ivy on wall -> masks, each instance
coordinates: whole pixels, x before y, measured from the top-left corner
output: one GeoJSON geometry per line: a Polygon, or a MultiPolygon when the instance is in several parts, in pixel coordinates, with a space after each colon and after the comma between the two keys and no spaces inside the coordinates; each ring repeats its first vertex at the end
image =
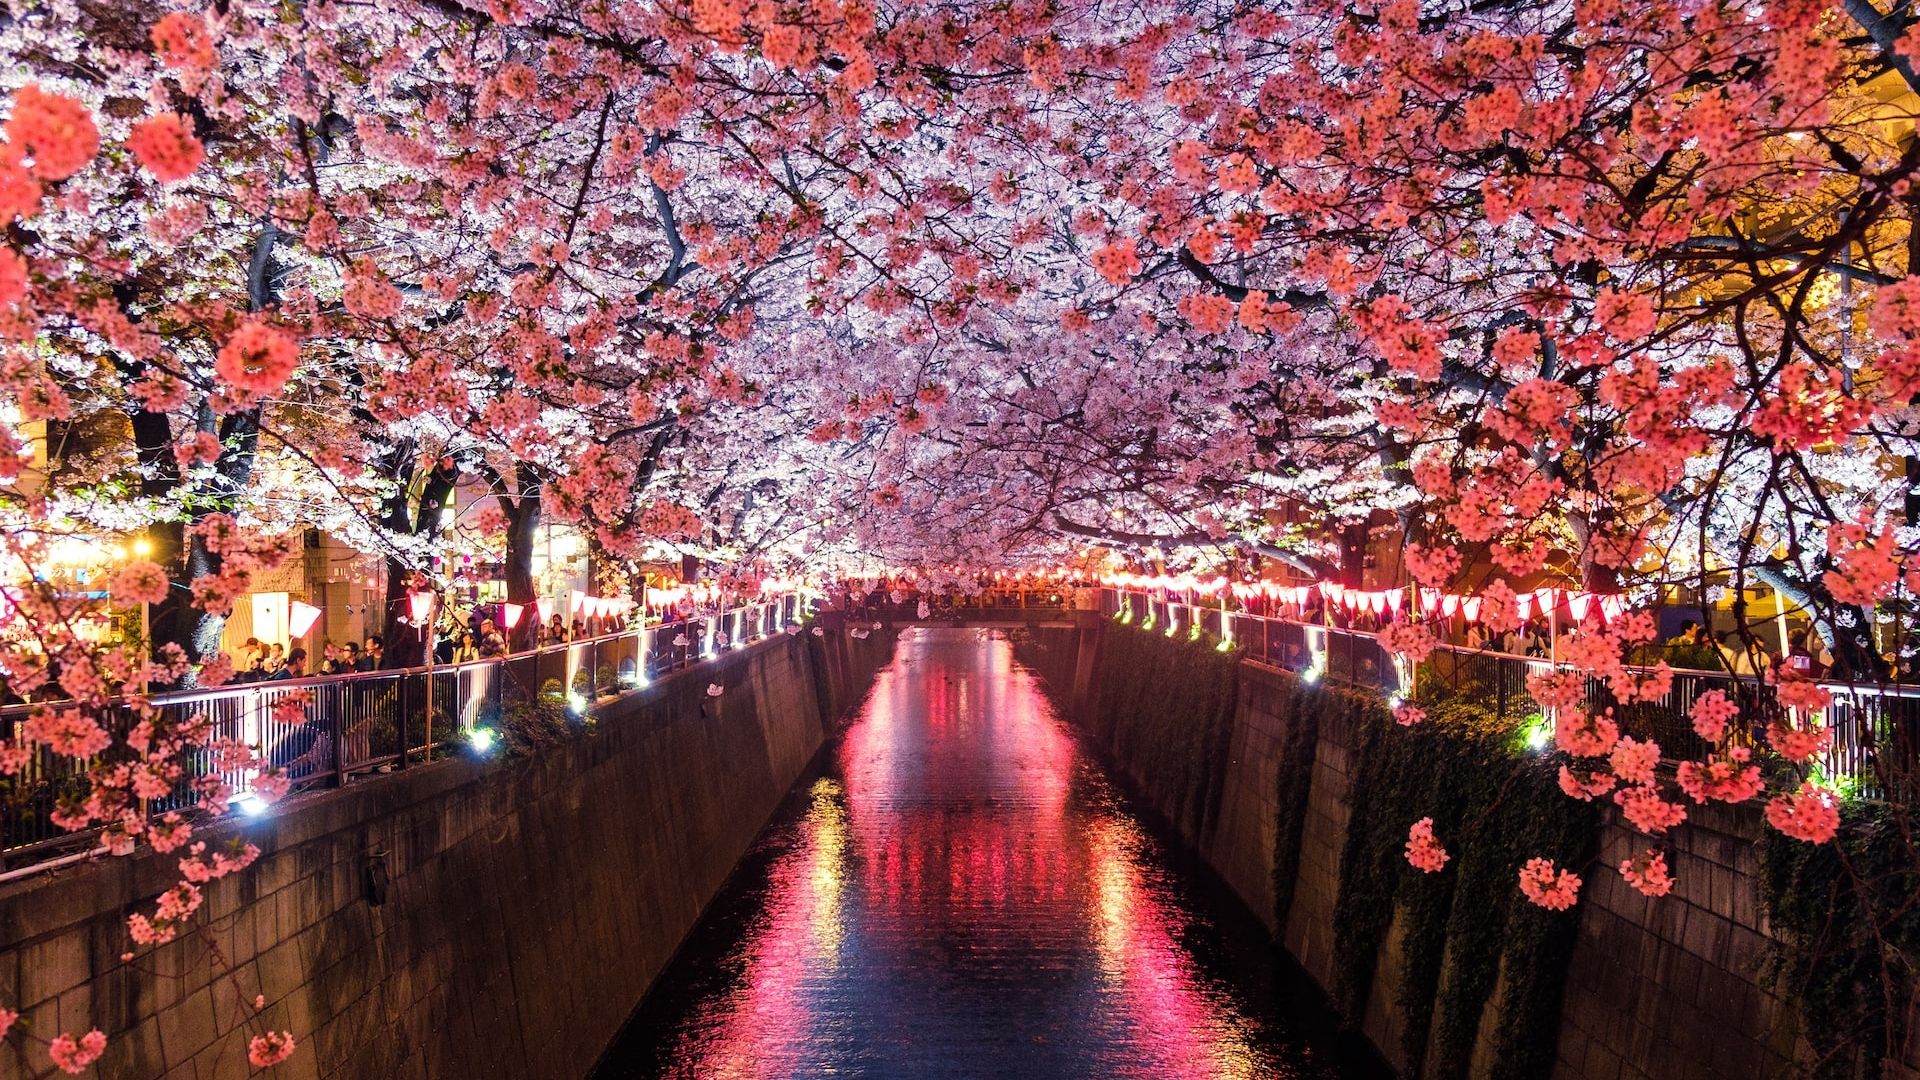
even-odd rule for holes
{"type": "Polygon", "coordinates": [[[1240,653],[1218,651],[1212,638],[1158,633],[1115,624],[1106,627],[1096,659],[1093,682],[1098,695],[1095,713],[1106,730],[1102,733],[1115,758],[1146,792],[1163,815],[1197,839],[1206,835],[1217,813],[1230,743],[1240,653]]]}
{"type": "MultiPolygon", "coordinates": [[[[1218,648],[1218,639],[1181,633],[1175,637],[1114,623],[1103,626],[1092,678],[1096,697],[1086,721],[1090,735],[1109,753],[1157,812],[1192,838],[1204,837],[1217,816],[1230,746],[1240,652],[1218,648]]],[[[1077,630],[1049,628],[1014,634],[1015,656],[1063,694],[1069,686],[1079,643],[1077,630]]]]}
{"type": "Polygon", "coordinates": [[[1875,1080],[1885,1072],[1884,1060],[1905,1046],[1920,947],[1920,866],[1907,825],[1896,808],[1881,802],[1851,802],[1844,807],[1841,832],[1831,844],[1810,845],[1766,829],[1762,842],[1761,887],[1774,941],[1769,963],[1780,987],[1798,1006],[1803,1034],[1816,1056],[1809,1069],[1810,1076],[1875,1080]]]}
{"type": "Polygon", "coordinates": [[[1310,800],[1311,783],[1318,742],[1323,707],[1330,702],[1299,680],[1290,678],[1280,682],[1272,691],[1272,706],[1285,731],[1277,759],[1275,798],[1276,815],[1273,860],[1273,889],[1275,926],[1285,928],[1293,903],[1310,800]]]}
{"type": "MultiPolygon", "coordinates": [[[[1540,855],[1566,866],[1589,866],[1598,841],[1600,810],[1560,793],[1550,755],[1527,752],[1518,739],[1532,700],[1491,673],[1466,664],[1443,678],[1423,679],[1425,722],[1401,728],[1376,691],[1276,677],[1251,690],[1279,721],[1273,859],[1274,915],[1284,927],[1294,902],[1319,742],[1326,730],[1348,749],[1350,817],[1339,864],[1331,994],[1350,1023],[1362,1020],[1384,952],[1391,946],[1401,1055],[1411,1075],[1450,1080],[1470,1074],[1512,1079],[1549,1075],[1554,1065],[1564,982],[1574,948],[1579,912],[1550,912],[1527,902],[1516,887],[1519,866],[1540,855]],[[1454,859],[1438,874],[1422,874],[1402,854],[1410,824],[1428,815],[1454,859]]],[[[1920,943],[1920,867],[1910,822],[1886,803],[1850,802],[1836,843],[1814,846],[1764,831],[1760,888],[1772,923],[1772,973],[1783,996],[1797,1004],[1814,1076],[1877,1080],[1910,1040],[1920,943]]],[[[1108,623],[1098,656],[1089,729],[1167,817],[1198,839],[1216,812],[1238,691],[1238,657],[1201,642],[1108,623]]],[[[1016,638],[1020,658],[1058,688],[1070,685],[1079,643],[1075,632],[1048,630],[1016,638]]]]}
{"type": "Polygon", "coordinates": [[[1542,855],[1567,866],[1584,863],[1598,840],[1596,810],[1559,793],[1553,768],[1518,745],[1515,725],[1460,697],[1423,701],[1428,719],[1413,728],[1397,725],[1386,705],[1370,692],[1327,688],[1328,708],[1346,710],[1352,730],[1351,816],[1342,855],[1335,918],[1333,1000],[1350,1022],[1363,1016],[1382,951],[1398,919],[1399,977],[1393,1002],[1402,1021],[1402,1052],[1413,1074],[1444,1078],[1466,1076],[1490,1001],[1494,1005],[1489,1075],[1508,1078],[1544,1075],[1552,1066],[1562,988],[1577,923],[1575,914],[1548,912],[1527,902],[1516,887],[1518,869],[1529,858],[1542,855]],[[1427,815],[1455,859],[1440,873],[1426,875],[1408,865],[1402,853],[1410,824],[1427,815]]]}

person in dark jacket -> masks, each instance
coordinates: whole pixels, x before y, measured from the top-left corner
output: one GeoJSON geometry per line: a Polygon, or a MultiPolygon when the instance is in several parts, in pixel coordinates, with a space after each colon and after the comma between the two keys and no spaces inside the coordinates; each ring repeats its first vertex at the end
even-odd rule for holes
{"type": "Polygon", "coordinates": [[[301,679],[307,677],[307,667],[308,654],[305,648],[294,648],[286,657],[284,664],[276,671],[268,677],[268,681],[275,681],[301,679]]]}

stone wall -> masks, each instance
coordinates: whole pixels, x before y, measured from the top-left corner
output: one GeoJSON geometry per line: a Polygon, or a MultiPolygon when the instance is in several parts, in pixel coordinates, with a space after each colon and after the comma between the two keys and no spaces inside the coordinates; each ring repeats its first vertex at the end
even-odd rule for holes
{"type": "MultiPolygon", "coordinates": [[[[1774,993],[1760,973],[1767,945],[1765,919],[1757,892],[1759,877],[1757,844],[1762,826],[1757,807],[1690,806],[1688,823],[1673,833],[1670,860],[1675,890],[1657,901],[1644,897],[1613,873],[1592,873],[1584,890],[1579,941],[1569,973],[1555,1075],[1569,1080],[1644,1080],[1677,1075],[1735,1078],[1796,1075],[1793,1008],[1774,993]]],[[[1635,851],[1635,835],[1611,820],[1603,831],[1602,864],[1616,865],[1635,851]]]]}
{"type": "MultiPolygon", "coordinates": [[[[102,1027],[110,1044],[96,1075],[123,1080],[245,1077],[248,1029],[291,1029],[301,1049],[276,1075],[332,1078],[561,1077],[586,1075],[844,712],[856,704],[892,651],[893,635],[876,631],[868,639],[777,637],[602,705],[594,730],[521,761],[486,761],[465,755],[308,797],[257,822],[222,826],[210,840],[238,832],[264,852],[253,869],[208,887],[208,940],[183,939],[123,964],[127,918],[175,880],[174,858],[148,854],[48,874],[0,889],[0,1003],[17,1003],[36,1034],[102,1027]],[[237,971],[232,980],[216,977],[209,942],[237,971]]],[[[43,1051],[0,1064],[5,1075],[43,1076],[51,1072],[43,1051]]]]}
{"type": "MultiPolygon", "coordinates": [[[[1561,1012],[1554,1077],[1564,1080],[1651,1080],[1668,1077],[1739,1078],[1797,1075],[1793,1008],[1774,994],[1761,967],[1768,931],[1758,898],[1758,812],[1754,808],[1690,807],[1690,819],[1671,836],[1675,893],[1656,902],[1639,895],[1609,869],[1628,855],[1633,836],[1610,813],[1601,829],[1599,858],[1590,865],[1561,1012]]],[[[1355,765],[1356,719],[1336,695],[1304,690],[1293,675],[1247,662],[1241,667],[1224,775],[1217,785],[1217,811],[1198,817],[1210,826],[1197,831],[1178,819],[1170,823],[1271,930],[1278,941],[1324,988],[1334,979],[1334,926],[1355,765]],[[1282,768],[1291,738],[1311,744],[1305,791],[1287,792],[1282,768]],[[1275,878],[1276,855],[1292,872],[1275,878]]],[[[1393,1064],[1403,1068],[1399,1020],[1392,1005],[1399,978],[1396,919],[1356,1026],[1393,1064]]],[[[1155,775],[1152,757],[1129,758],[1122,772],[1151,795],[1175,778],[1155,775]]],[[[1072,642],[1061,637],[1038,660],[1044,676],[1065,670],[1072,642]]],[[[1488,1004],[1472,1072],[1484,1076],[1490,1063],[1487,1042],[1497,1006],[1488,1004]]],[[[1082,718],[1096,735],[1111,727],[1110,720],[1082,718]]]]}

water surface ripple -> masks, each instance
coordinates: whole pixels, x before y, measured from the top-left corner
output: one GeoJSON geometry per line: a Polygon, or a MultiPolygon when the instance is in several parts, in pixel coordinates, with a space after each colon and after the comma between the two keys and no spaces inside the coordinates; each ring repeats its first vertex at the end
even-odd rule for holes
{"type": "Polygon", "coordinates": [[[1274,983],[1272,955],[1247,916],[1170,866],[1171,853],[1140,820],[1050,707],[1033,675],[1013,661],[1008,641],[989,631],[921,628],[907,632],[859,716],[829,754],[823,774],[804,783],[728,885],[600,1066],[602,1078],[977,1077],[1117,1078],[1322,1077],[1357,1075],[1327,1044],[1325,1019],[1294,985],[1274,983]]]}

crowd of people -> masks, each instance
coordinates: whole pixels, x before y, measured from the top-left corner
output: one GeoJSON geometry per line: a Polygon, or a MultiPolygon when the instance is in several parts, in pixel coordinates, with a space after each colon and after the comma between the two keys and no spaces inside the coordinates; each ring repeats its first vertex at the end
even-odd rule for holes
{"type": "MultiPolygon", "coordinates": [[[[617,616],[575,618],[569,625],[558,613],[516,642],[482,605],[441,623],[436,634],[433,659],[436,664],[458,664],[496,658],[616,632],[623,628],[617,616]]],[[[253,636],[246,639],[235,658],[235,683],[251,683],[370,672],[390,666],[409,666],[405,662],[390,664],[385,639],[376,633],[359,642],[349,641],[337,645],[330,640],[322,643],[320,663],[314,666],[307,648],[262,642],[253,636]]]]}

